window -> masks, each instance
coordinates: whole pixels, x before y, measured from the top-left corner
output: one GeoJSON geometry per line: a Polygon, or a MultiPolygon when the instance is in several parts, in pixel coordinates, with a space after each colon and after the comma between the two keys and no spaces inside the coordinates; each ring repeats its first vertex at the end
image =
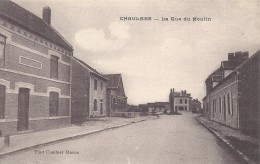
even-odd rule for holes
{"type": "Polygon", "coordinates": [[[116,98],[113,98],[113,104],[117,104],[116,98]]]}
{"type": "Polygon", "coordinates": [[[5,117],[5,97],[6,87],[4,85],[0,85],[0,119],[4,119],[5,117]]]}
{"type": "Polygon", "coordinates": [[[6,38],[4,36],[0,35],[0,67],[3,67],[4,66],[5,54],[5,47],[6,41],[5,43],[6,38]]]}
{"type": "Polygon", "coordinates": [[[231,93],[228,93],[227,96],[227,102],[228,110],[228,114],[231,115],[233,114],[232,101],[231,93]]]}
{"type": "Polygon", "coordinates": [[[94,99],[94,109],[92,110],[97,111],[97,101],[98,100],[94,99]]]}
{"type": "Polygon", "coordinates": [[[224,112],[224,116],[226,113],[226,98],[224,94],[223,98],[222,103],[223,101],[222,106],[224,112]]]}
{"type": "Polygon", "coordinates": [[[233,102],[232,93],[230,91],[230,102],[231,106],[230,104],[231,111],[231,114],[233,114],[233,102]]]}
{"type": "Polygon", "coordinates": [[[49,105],[49,115],[52,116],[58,116],[59,99],[59,94],[56,92],[50,92],[49,105]]]}
{"type": "Polygon", "coordinates": [[[219,98],[219,111],[221,114],[222,110],[222,101],[220,96],[219,98]]]}
{"type": "Polygon", "coordinates": [[[216,115],[216,99],[213,99],[213,110],[216,115]]]}
{"type": "Polygon", "coordinates": [[[103,99],[101,99],[100,102],[100,114],[103,115],[103,99]]]}
{"type": "Polygon", "coordinates": [[[182,99],[180,99],[180,103],[182,104],[182,99]]]}
{"type": "Polygon", "coordinates": [[[185,99],[185,104],[187,104],[187,99],[185,99]]]}
{"type": "Polygon", "coordinates": [[[50,73],[50,77],[53,78],[58,79],[58,62],[59,58],[56,56],[51,55],[51,64],[50,73]]]}
{"type": "Polygon", "coordinates": [[[94,90],[97,90],[97,79],[94,79],[94,90]]]}
{"type": "Polygon", "coordinates": [[[103,82],[101,82],[101,90],[103,90],[103,82]]]}

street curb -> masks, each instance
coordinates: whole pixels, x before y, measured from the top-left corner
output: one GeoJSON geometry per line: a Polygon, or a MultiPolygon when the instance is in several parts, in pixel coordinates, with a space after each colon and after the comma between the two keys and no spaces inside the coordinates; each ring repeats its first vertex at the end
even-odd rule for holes
{"type": "Polygon", "coordinates": [[[31,149],[38,147],[46,146],[52,144],[65,141],[67,140],[81,138],[86,136],[89,135],[97,133],[108,130],[113,129],[119,128],[122,127],[136,123],[148,120],[148,118],[140,120],[129,122],[131,123],[126,123],[119,125],[109,127],[102,129],[96,130],[73,136],[65,137],[60,139],[44,142],[46,143],[42,143],[26,147],[11,151],[4,152],[0,153],[0,157],[1,157],[17,153],[23,151],[31,149]]]}
{"type": "Polygon", "coordinates": [[[244,154],[233,146],[229,141],[225,139],[218,133],[204,124],[203,121],[202,121],[197,117],[202,117],[200,116],[195,116],[195,119],[201,124],[211,133],[225,144],[232,150],[234,150],[232,151],[236,153],[236,155],[237,155],[246,162],[250,164],[256,164],[256,163],[252,161],[244,154]]]}

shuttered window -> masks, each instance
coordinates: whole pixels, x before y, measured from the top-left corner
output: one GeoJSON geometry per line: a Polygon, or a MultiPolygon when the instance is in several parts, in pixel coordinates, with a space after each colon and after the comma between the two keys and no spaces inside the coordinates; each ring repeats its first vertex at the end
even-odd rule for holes
{"type": "Polygon", "coordinates": [[[5,117],[5,102],[6,88],[4,85],[0,85],[0,119],[4,119],[5,117]]]}
{"type": "Polygon", "coordinates": [[[4,66],[5,54],[5,47],[6,41],[5,43],[6,38],[4,36],[0,35],[0,67],[3,67],[4,66]]]}
{"type": "Polygon", "coordinates": [[[49,103],[49,115],[52,116],[58,116],[59,100],[59,94],[56,92],[50,92],[49,103]]]}
{"type": "Polygon", "coordinates": [[[51,55],[50,71],[50,77],[53,78],[58,79],[58,62],[59,58],[56,56],[51,55]]]}

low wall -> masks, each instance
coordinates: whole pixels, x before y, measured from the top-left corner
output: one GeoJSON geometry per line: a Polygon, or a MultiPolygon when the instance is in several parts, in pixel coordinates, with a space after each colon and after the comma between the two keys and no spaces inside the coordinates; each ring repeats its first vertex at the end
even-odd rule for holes
{"type": "Polygon", "coordinates": [[[140,112],[112,112],[111,115],[111,117],[121,117],[132,118],[137,117],[144,116],[144,114],[140,112]]]}

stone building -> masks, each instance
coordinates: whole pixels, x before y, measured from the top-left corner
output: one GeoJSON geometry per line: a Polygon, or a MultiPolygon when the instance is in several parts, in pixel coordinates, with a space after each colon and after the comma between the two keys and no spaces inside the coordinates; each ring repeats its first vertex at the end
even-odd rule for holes
{"type": "Polygon", "coordinates": [[[124,112],[126,112],[127,108],[127,97],[125,94],[122,77],[121,74],[108,74],[104,76],[108,79],[107,88],[107,116],[113,116],[113,113],[124,112]]]}
{"type": "Polygon", "coordinates": [[[171,109],[171,113],[177,113],[179,111],[191,111],[190,107],[191,95],[192,94],[187,93],[186,90],[181,90],[181,92],[176,92],[175,93],[174,88],[172,88],[170,93],[169,100],[170,107],[171,109]]]}
{"type": "Polygon", "coordinates": [[[72,85],[71,96],[72,104],[71,102],[72,109],[71,113],[72,121],[79,121],[83,120],[87,118],[95,117],[99,117],[106,116],[106,94],[107,78],[97,71],[81,60],[80,60],[73,56],[72,61],[72,85]]]}
{"type": "Polygon", "coordinates": [[[215,82],[213,76],[216,71],[207,78],[206,83],[206,95],[203,100],[204,116],[211,120],[228,126],[235,129],[239,129],[246,133],[254,135],[258,135],[259,131],[259,51],[249,58],[248,52],[244,52],[228,53],[228,61],[222,61],[218,73],[221,77],[218,83],[211,85],[215,82]]]}
{"type": "Polygon", "coordinates": [[[71,60],[73,53],[73,48],[51,25],[51,9],[48,7],[43,8],[43,17],[42,19],[11,1],[7,0],[1,0],[0,3],[0,128],[3,134],[14,134],[21,131],[34,131],[65,126],[69,125],[70,121],[70,92],[71,84],[70,80],[71,60]]]}

